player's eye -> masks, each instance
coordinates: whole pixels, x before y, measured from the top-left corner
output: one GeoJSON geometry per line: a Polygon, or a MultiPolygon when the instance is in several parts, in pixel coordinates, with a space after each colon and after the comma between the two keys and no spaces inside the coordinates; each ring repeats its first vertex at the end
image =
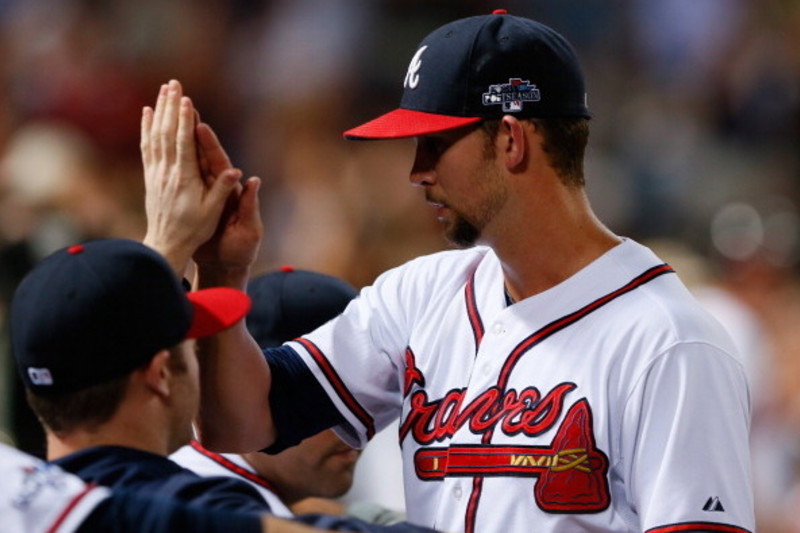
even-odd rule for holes
{"type": "Polygon", "coordinates": [[[429,155],[436,157],[440,156],[447,149],[448,145],[442,137],[426,136],[419,138],[419,148],[429,155]]]}

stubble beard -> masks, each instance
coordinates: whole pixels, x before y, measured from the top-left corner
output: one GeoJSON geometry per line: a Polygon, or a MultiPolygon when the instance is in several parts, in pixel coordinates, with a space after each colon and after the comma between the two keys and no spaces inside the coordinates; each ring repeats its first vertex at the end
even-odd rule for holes
{"type": "Polygon", "coordinates": [[[446,226],[444,231],[446,239],[455,246],[462,248],[469,248],[478,244],[483,235],[484,231],[504,205],[507,198],[507,190],[500,189],[489,195],[485,204],[481,210],[473,217],[474,221],[468,220],[467,217],[451,208],[453,216],[452,222],[446,226]]]}
{"type": "Polygon", "coordinates": [[[493,185],[487,189],[487,196],[484,204],[474,215],[470,221],[464,214],[456,211],[453,207],[449,206],[452,212],[453,218],[452,222],[445,227],[444,233],[447,240],[454,245],[460,248],[469,248],[475,246],[481,238],[484,230],[506,203],[508,196],[508,191],[502,184],[502,179],[499,173],[492,165],[495,156],[488,144],[483,155],[485,165],[482,180],[493,185]]]}
{"type": "Polygon", "coordinates": [[[460,248],[469,248],[475,246],[481,234],[480,229],[465,219],[461,215],[456,214],[451,226],[445,229],[445,237],[450,243],[460,248]]]}

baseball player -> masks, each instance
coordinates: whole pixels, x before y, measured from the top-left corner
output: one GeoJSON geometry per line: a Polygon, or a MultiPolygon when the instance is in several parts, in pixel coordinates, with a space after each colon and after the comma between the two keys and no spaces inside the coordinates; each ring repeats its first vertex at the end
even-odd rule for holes
{"type": "MultiPolygon", "coordinates": [[[[11,346],[31,404],[45,427],[50,463],[92,484],[102,485],[146,501],[149,497],[179,503],[191,514],[191,510],[258,517],[271,513],[268,504],[250,484],[230,477],[201,477],[166,458],[190,438],[192,421],[198,409],[197,365],[192,340],[219,332],[244,319],[251,302],[245,293],[223,287],[186,293],[169,264],[157,253],[141,243],[124,239],[108,239],[67,247],[48,256],[29,273],[15,291],[11,309],[11,346]]],[[[333,530],[379,533],[384,532],[432,533],[430,529],[399,522],[389,529],[354,518],[308,514],[296,518],[296,522],[270,521],[275,528],[333,530]]],[[[44,468],[24,478],[24,492],[50,488],[52,469],[44,468]]],[[[155,530],[168,518],[167,514],[141,513],[135,530],[155,530]]],[[[79,496],[81,491],[66,490],[77,484],[64,482],[64,496],[79,496]]],[[[260,525],[259,520],[250,522],[250,530],[260,525]]]]}
{"type": "MultiPolygon", "coordinates": [[[[392,420],[399,417],[408,519],[444,530],[470,532],[753,532],[754,520],[748,441],[750,407],[747,381],[730,338],[690,295],[673,269],[646,247],[613,233],[596,218],[585,194],[583,169],[589,114],[583,76],[570,44],[555,31],[534,21],[499,12],[450,22],[429,34],[415,52],[406,75],[400,108],[345,133],[349,139],[416,138],[416,152],[409,180],[422,189],[449,239],[463,248],[420,257],[381,275],[336,319],[295,341],[265,351],[266,361],[242,325],[201,346],[203,371],[214,378],[204,382],[203,436],[208,447],[277,450],[331,425],[352,445],[362,445],[392,420]]],[[[206,186],[197,162],[165,160],[149,147],[163,137],[194,154],[195,136],[186,134],[190,116],[176,112],[180,89],[175,83],[143,120],[143,154],[148,181],[179,175],[194,188],[206,186]],[[153,126],[165,118],[179,121],[173,129],[153,126]]],[[[237,237],[258,230],[258,222],[231,213],[223,216],[198,269],[199,280],[243,288],[255,246],[237,237]]],[[[192,229],[182,227],[183,210],[151,186],[147,195],[163,231],[153,231],[177,265],[195,252],[181,241],[192,229]]],[[[219,155],[221,149],[202,127],[196,131],[201,151],[219,155]]],[[[245,187],[239,194],[238,213],[248,213],[254,206],[245,187]]]]}

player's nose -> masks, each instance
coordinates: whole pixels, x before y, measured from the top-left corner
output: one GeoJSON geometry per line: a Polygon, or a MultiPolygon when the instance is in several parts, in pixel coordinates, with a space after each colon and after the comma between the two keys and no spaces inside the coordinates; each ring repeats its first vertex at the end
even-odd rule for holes
{"type": "Polygon", "coordinates": [[[409,177],[411,184],[415,186],[425,186],[432,185],[435,181],[435,165],[432,159],[428,156],[424,150],[421,150],[418,144],[415,153],[415,157],[409,177]]]}

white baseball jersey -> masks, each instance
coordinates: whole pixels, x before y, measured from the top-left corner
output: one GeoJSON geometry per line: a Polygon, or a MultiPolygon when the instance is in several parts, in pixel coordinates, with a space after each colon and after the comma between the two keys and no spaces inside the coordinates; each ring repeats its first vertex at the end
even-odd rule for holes
{"type": "Polygon", "coordinates": [[[275,493],[271,483],[259,475],[247,461],[240,455],[233,453],[216,453],[205,449],[198,441],[193,441],[190,445],[184,446],[168,457],[178,464],[204,477],[213,476],[224,476],[231,477],[245,481],[256,488],[261,495],[267,502],[272,513],[276,516],[287,518],[295,516],[275,493]]]}
{"type": "Polygon", "coordinates": [[[502,267],[491,249],[479,247],[418,258],[377,278],[337,319],[289,345],[299,353],[348,423],[336,430],[352,445],[360,445],[399,415],[408,520],[445,531],[474,533],[633,532],[662,533],[695,529],[741,533],[755,530],[748,441],[750,408],[747,380],[728,335],[694,300],[672,269],[642,245],[627,239],[569,279],[544,292],[509,306],[505,300],[502,267]]]}
{"type": "Polygon", "coordinates": [[[214,476],[222,476],[233,477],[244,481],[255,487],[266,501],[274,515],[287,518],[294,516],[287,506],[276,495],[270,482],[259,475],[248,462],[238,454],[219,454],[205,449],[195,440],[189,445],[184,446],[172,454],[169,458],[183,467],[193,471],[198,474],[205,477],[214,476]]]}
{"type": "Polygon", "coordinates": [[[26,533],[65,533],[77,530],[99,503],[108,497],[110,493],[108,489],[92,485],[88,485],[76,476],[66,473],[56,466],[48,464],[0,442],[0,531],[26,533]]]}

